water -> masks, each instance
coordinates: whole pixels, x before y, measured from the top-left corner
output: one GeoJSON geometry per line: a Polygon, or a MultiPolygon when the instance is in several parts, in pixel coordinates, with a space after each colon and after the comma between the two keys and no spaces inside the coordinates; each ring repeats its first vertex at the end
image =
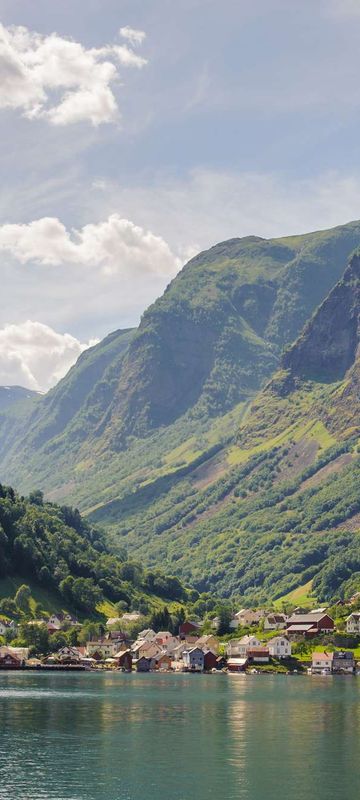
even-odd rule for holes
{"type": "Polygon", "coordinates": [[[137,800],[278,800],[283,797],[293,800],[358,800],[360,796],[360,678],[339,677],[184,675],[66,674],[0,673],[0,800],[137,800]]]}

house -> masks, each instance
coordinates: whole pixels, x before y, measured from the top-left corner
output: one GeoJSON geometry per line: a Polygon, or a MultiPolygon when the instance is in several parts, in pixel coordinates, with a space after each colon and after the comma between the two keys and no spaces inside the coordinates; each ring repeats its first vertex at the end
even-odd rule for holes
{"type": "Polygon", "coordinates": [[[182,660],[182,654],[185,649],[187,649],[187,644],[185,641],[181,641],[174,649],[173,654],[173,660],[176,661],[182,660]]]}
{"type": "Polygon", "coordinates": [[[164,671],[164,670],[168,670],[172,668],[171,667],[172,661],[170,656],[165,652],[163,652],[154,658],[155,662],[156,669],[164,671]]]}
{"type": "Polygon", "coordinates": [[[154,658],[162,652],[162,648],[155,642],[144,640],[146,641],[139,641],[132,645],[132,648],[131,648],[134,659],[138,659],[142,657],[154,658]]]}
{"type": "Polygon", "coordinates": [[[180,642],[178,637],[173,636],[170,632],[159,632],[156,637],[155,641],[169,656],[174,657],[174,651],[178,646],[180,642]]]}
{"type": "Polygon", "coordinates": [[[29,648],[23,647],[0,646],[0,668],[18,668],[24,666],[28,658],[29,654],[29,648]]]}
{"type": "Polygon", "coordinates": [[[186,643],[188,649],[193,646],[195,646],[197,642],[199,637],[196,635],[187,634],[182,640],[183,641],[186,643]]]}
{"type": "Polygon", "coordinates": [[[4,653],[2,656],[0,653],[0,669],[18,669],[22,667],[23,663],[22,659],[18,656],[10,653],[4,653]]]}
{"type": "Polygon", "coordinates": [[[239,627],[246,627],[254,625],[258,625],[261,619],[266,615],[266,611],[262,609],[258,610],[248,609],[242,609],[234,614],[234,620],[237,620],[239,627]]]}
{"type": "Polygon", "coordinates": [[[215,653],[211,650],[206,650],[208,651],[204,651],[204,671],[210,671],[218,668],[218,658],[216,653],[215,653]]]}
{"type": "Polygon", "coordinates": [[[191,621],[186,621],[182,623],[181,623],[179,627],[179,634],[180,638],[182,638],[187,635],[190,634],[195,633],[199,630],[200,626],[198,623],[191,621]]]}
{"type": "Polygon", "coordinates": [[[312,665],[311,669],[312,673],[332,673],[334,654],[333,652],[324,651],[322,652],[312,652],[312,665]]]}
{"type": "Polygon", "coordinates": [[[350,633],[360,634],[360,613],[356,613],[354,612],[349,615],[346,620],[346,630],[349,634],[350,633]]]}
{"type": "Polygon", "coordinates": [[[86,652],[88,656],[94,656],[92,657],[100,656],[100,658],[106,658],[115,656],[119,649],[119,642],[110,640],[104,638],[100,638],[102,639],[88,641],[86,645],[86,652]]]}
{"type": "Polygon", "coordinates": [[[151,629],[145,629],[139,633],[138,636],[138,640],[144,640],[151,641],[155,639],[156,637],[156,633],[151,629]]]}
{"type": "Polygon", "coordinates": [[[200,647],[201,649],[212,650],[217,653],[218,651],[219,643],[218,638],[211,634],[201,636],[201,637],[196,640],[196,647],[200,647]]]}
{"type": "Polygon", "coordinates": [[[335,673],[340,673],[353,674],[355,671],[355,664],[354,653],[351,651],[335,651],[333,654],[333,660],[332,671],[335,673]]]}
{"type": "Polygon", "coordinates": [[[249,664],[254,663],[269,663],[270,657],[269,648],[262,646],[255,646],[257,647],[248,648],[247,653],[247,659],[249,664]]]}
{"type": "Polygon", "coordinates": [[[116,654],[114,657],[116,660],[118,668],[128,672],[132,671],[132,654],[130,649],[127,649],[116,654]]]}
{"type": "Polygon", "coordinates": [[[229,672],[232,673],[244,672],[248,666],[248,662],[247,658],[234,657],[230,657],[227,662],[227,667],[229,672]]]}
{"type": "Polygon", "coordinates": [[[334,654],[333,652],[313,652],[312,657],[312,663],[311,672],[315,674],[330,673],[332,672],[332,669],[334,654]]]}
{"type": "Polygon", "coordinates": [[[248,648],[260,646],[260,642],[258,638],[252,635],[245,635],[239,640],[230,640],[227,645],[227,655],[231,657],[240,657],[244,658],[247,654],[248,648]]]}
{"type": "Polygon", "coordinates": [[[198,647],[195,647],[188,650],[184,650],[182,656],[183,662],[186,670],[191,671],[202,672],[204,669],[204,653],[202,649],[198,647]]]}
{"type": "Polygon", "coordinates": [[[51,615],[48,620],[47,624],[53,628],[55,628],[58,630],[64,627],[67,627],[79,625],[78,620],[69,613],[58,612],[51,615]]]}
{"type": "Polygon", "coordinates": [[[287,618],[285,614],[278,613],[274,613],[266,616],[264,620],[264,631],[277,630],[283,630],[285,627],[287,618]]]}
{"type": "Polygon", "coordinates": [[[286,626],[286,633],[291,636],[296,635],[302,635],[306,637],[310,637],[325,633],[331,633],[335,628],[334,621],[328,614],[321,612],[303,614],[294,614],[287,619],[286,626]]]}
{"type": "Polygon", "coordinates": [[[57,652],[56,656],[59,661],[64,664],[79,664],[81,660],[80,652],[74,647],[64,646],[57,652]]]}
{"type": "Polygon", "coordinates": [[[282,659],[291,657],[291,644],[289,640],[284,636],[277,636],[267,642],[267,647],[268,645],[270,655],[275,658],[282,659]]]}
{"type": "Polygon", "coordinates": [[[132,624],[137,623],[140,619],[142,615],[138,611],[135,611],[131,612],[125,612],[120,619],[121,623],[126,624],[132,624]]]}
{"type": "Polygon", "coordinates": [[[142,656],[138,659],[137,659],[133,662],[135,666],[137,672],[148,672],[153,669],[155,668],[155,663],[154,659],[142,656]]]}

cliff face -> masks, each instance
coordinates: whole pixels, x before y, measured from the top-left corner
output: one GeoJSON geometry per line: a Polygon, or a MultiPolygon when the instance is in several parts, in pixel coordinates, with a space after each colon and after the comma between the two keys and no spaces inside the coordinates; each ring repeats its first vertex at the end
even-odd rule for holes
{"type": "Polygon", "coordinates": [[[323,382],[334,382],[342,379],[346,373],[356,360],[358,347],[360,339],[360,255],[354,255],[342,278],[321,305],[313,317],[307,324],[298,340],[285,354],[282,361],[283,367],[300,378],[323,382]]]}

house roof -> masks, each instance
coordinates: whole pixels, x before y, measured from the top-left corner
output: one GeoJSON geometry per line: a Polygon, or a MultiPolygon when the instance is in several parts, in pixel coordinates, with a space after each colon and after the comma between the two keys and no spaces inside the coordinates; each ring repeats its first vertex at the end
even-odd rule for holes
{"type": "Polygon", "coordinates": [[[307,614],[294,614],[288,618],[287,623],[291,625],[292,624],[313,624],[314,622],[318,622],[326,616],[328,616],[327,614],[321,611],[322,612],[315,612],[307,614]]]}
{"type": "Polygon", "coordinates": [[[248,649],[247,654],[250,655],[269,655],[269,648],[267,647],[257,646],[259,647],[253,647],[248,649]]]}
{"type": "Polygon", "coordinates": [[[247,658],[236,657],[232,657],[228,659],[227,662],[228,665],[245,666],[247,662],[247,658]]]}
{"type": "Polygon", "coordinates": [[[250,644],[253,640],[258,641],[257,637],[256,636],[247,634],[248,635],[244,635],[239,641],[238,639],[238,644],[245,644],[243,645],[250,644]]]}
{"type": "Polygon", "coordinates": [[[360,613],[358,612],[353,612],[348,616],[346,621],[353,619],[357,621],[360,619],[360,613]]]}
{"type": "Polygon", "coordinates": [[[323,651],[325,652],[314,652],[312,655],[312,660],[319,661],[332,661],[334,657],[334,653],[333,652],[329,652],[323,651]]]}
{"type": "Polygon", "coordinates": [[[317,631],[316,627],[312,624],[303,624],[301,625],[291,625],[287,627],[287,632],[290,633],[301,633],[305,633],[311,631],[317,631]]]}

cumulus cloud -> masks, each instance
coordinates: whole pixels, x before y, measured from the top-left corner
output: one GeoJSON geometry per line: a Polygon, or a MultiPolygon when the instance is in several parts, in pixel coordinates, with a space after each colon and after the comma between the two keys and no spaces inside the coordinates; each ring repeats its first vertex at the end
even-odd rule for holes
{"type": "Polygon", "coordinates": [[[96,343],[96,339],[84,344],[68,333],[60,334],[47,325],[29,320],[21,324],[9,324],[0,329],[0,385],[20,385],[33,390],[47,390],[62,378],[84,350],[96,343]]]}
{"type": "Polygon", "coordinates": [[[136,29],[134,29],[128,26],[120,27],[119,33],[122,37],[128,40],[134,46],[141,45],[146,37],[146,32],[136,29]]]}
{"type": "MultiPolygon", "coordinates": [[[[20,109],[28,119],[44,119],[51,124],[61,126],[88,120],[95,126],[113,121],[118,114],[118,105],[112,86],[119,78],[119,66],[141,68],[148,62],[126,44],[108,44],[99,48],[85,48],[81,43],[61,37],[55,33],[45,36],[19,26],[6,27],[0,24],[0,108],[20,109]]],[[[141,44],[143,37],[138,38],[142,32],[129,30],[127,38],[130,43],[141,44]]]]}
{"type": "Polygon", "coordinates": [[[115,214],[111,214],[107,220],[96,224],[89,224],[78,230],[68,231],[58,218],[46,217],[27,224],[5,224],[0,227],[0,250],[10,252],[20,263],[36,262],[43,265],[56,266],[63,264],[76,264],[100,269],[103,273],[109,275],[119,273],[125,274],[137,272],[171,276],[180,268],[180,262],[171,251],[164,239],[115,214]]]}

